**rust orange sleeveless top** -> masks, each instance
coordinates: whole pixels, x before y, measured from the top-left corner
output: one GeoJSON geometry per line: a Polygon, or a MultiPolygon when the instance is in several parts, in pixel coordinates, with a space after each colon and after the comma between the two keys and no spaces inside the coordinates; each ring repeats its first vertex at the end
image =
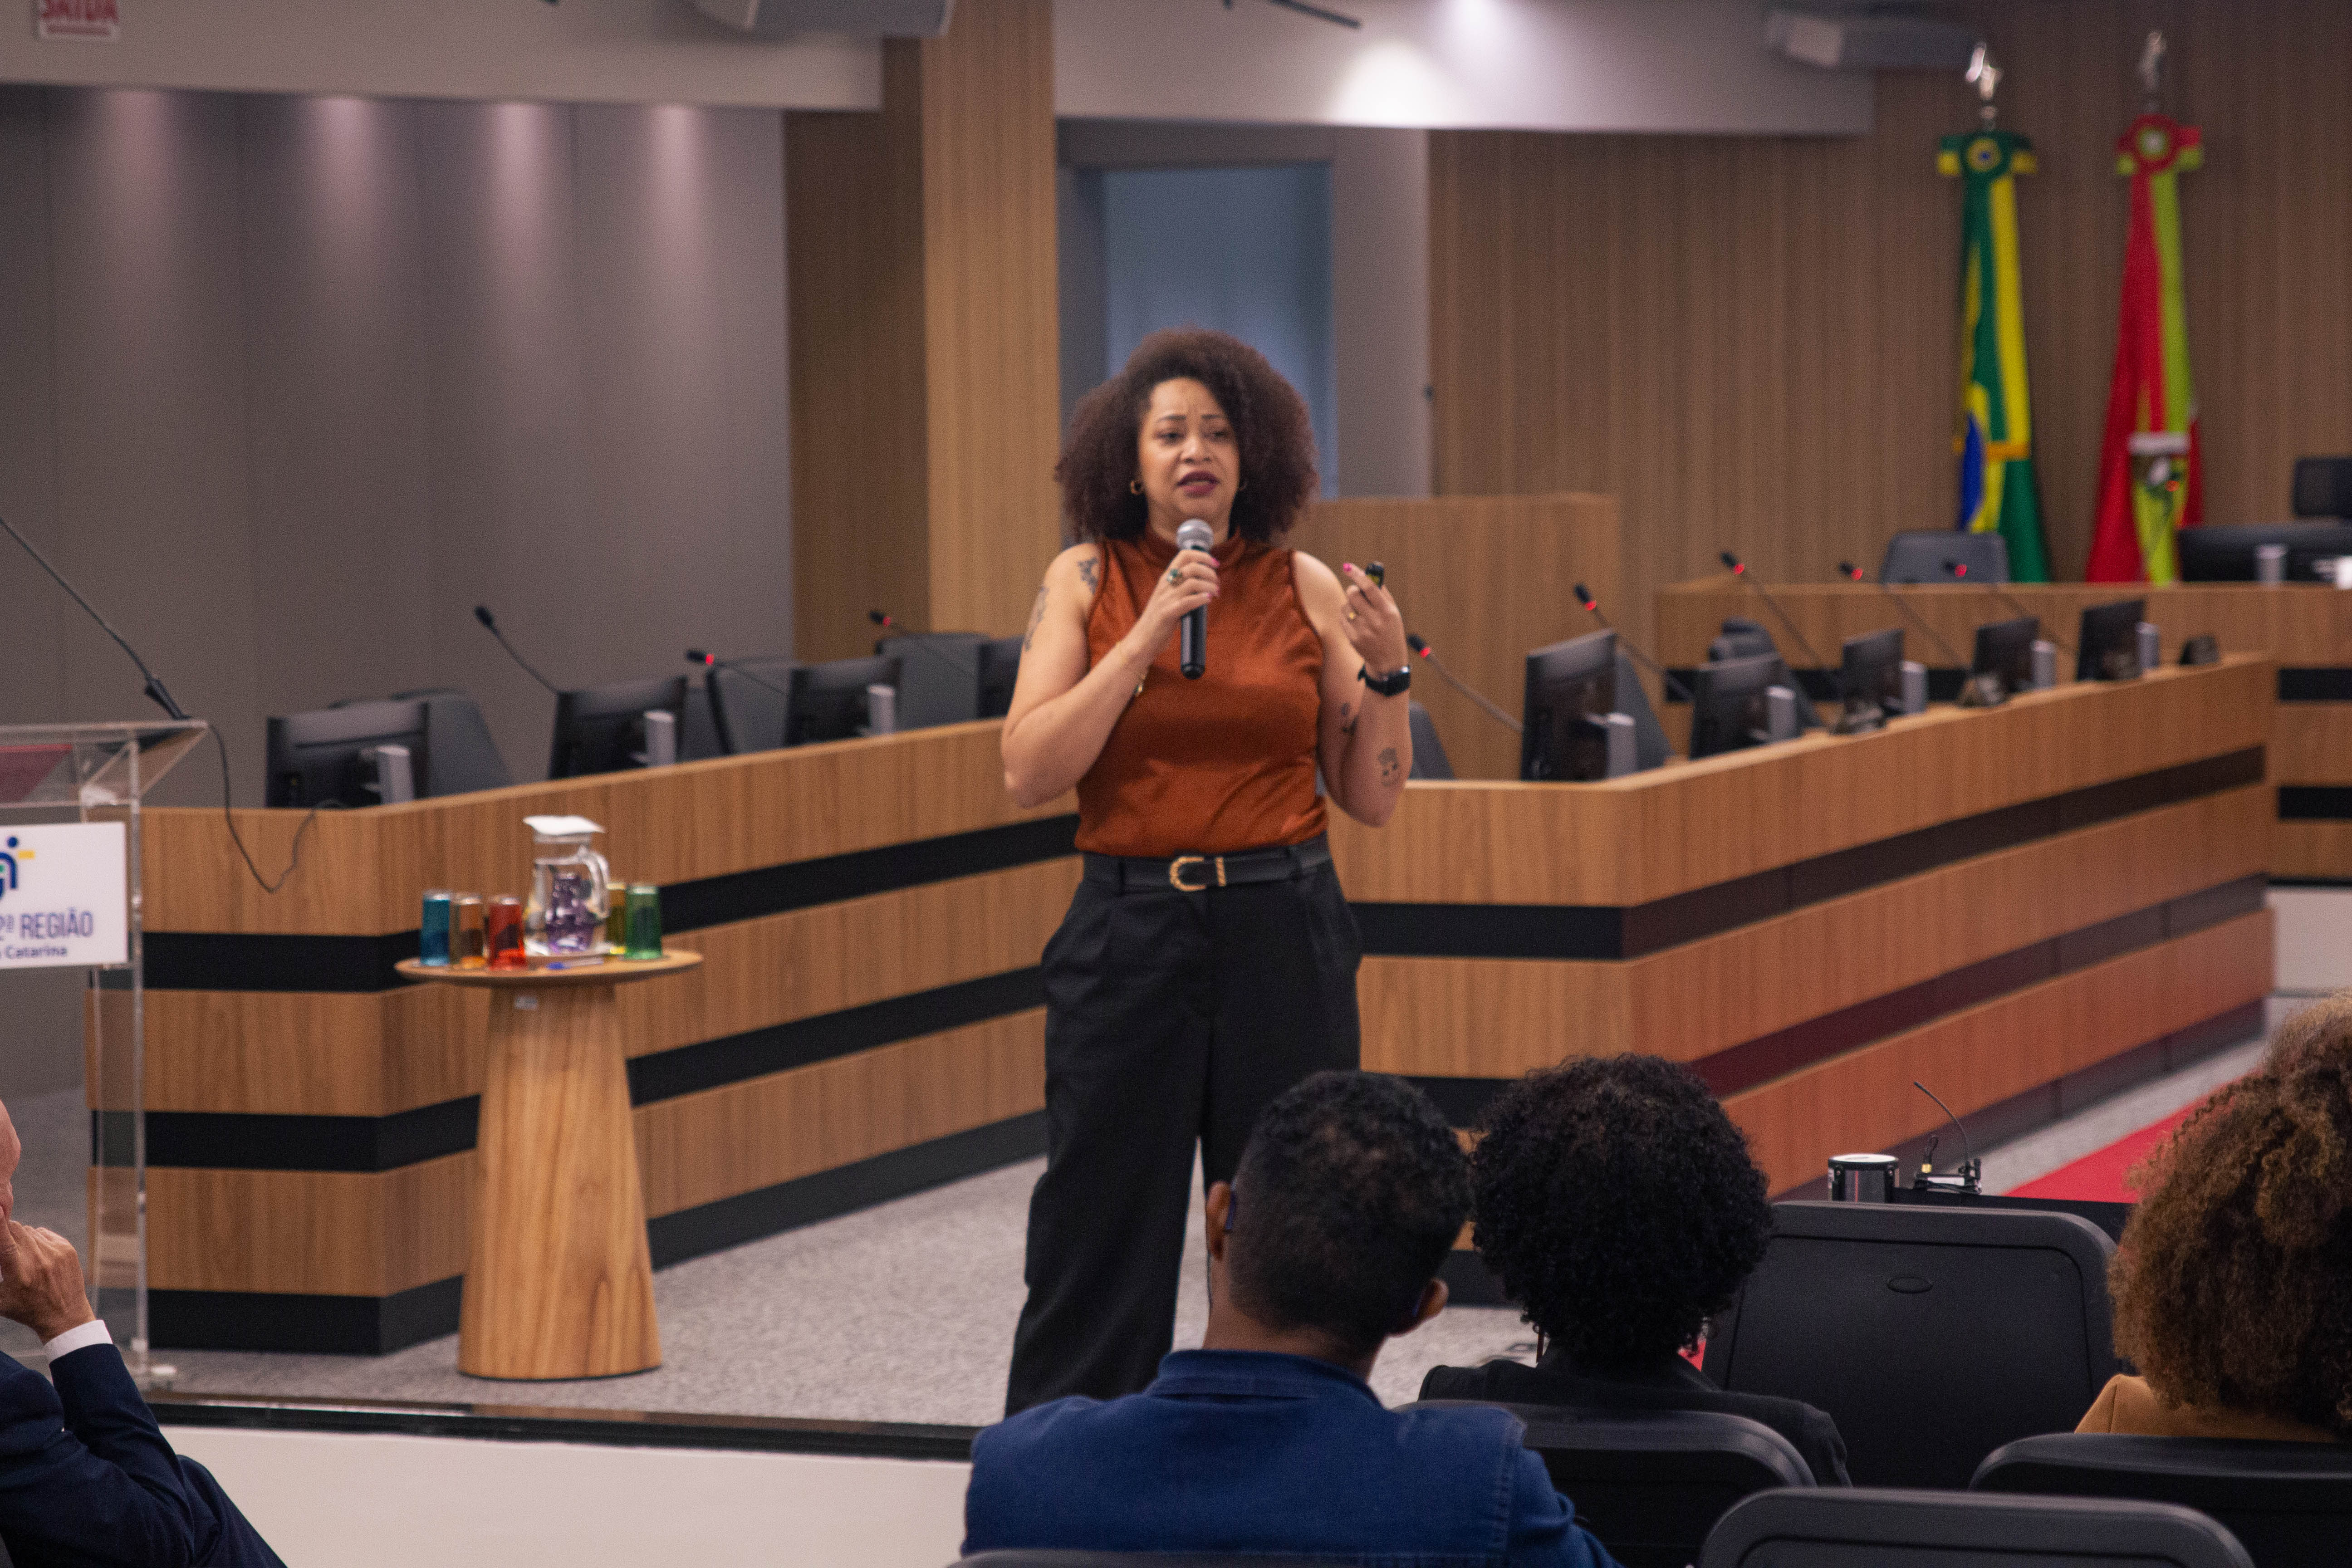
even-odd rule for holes
{"type": "MultiPolygon", "coordinates": [[[[1080,850],[1118,856],[1164,858],[1190,852],[1224,853],[1307,841],[1326,830],[1325,803],[1316,789],[1323,648],[1296,594],[1291,550],[1247,542],[1234,536],[1215,551],[1222,591],[1207,610],[1208,668],[1202,679],[1188,681],[1180,671],[1178,637],[1171,633],[1094,764],[1078,783],[1080,850]]],[[[1103,542],[1104,577],[1087,619],[1089,665],[1100,660],[1129,632],[1176,550],[1148,531],[1139,540],[1103,542]]]]}

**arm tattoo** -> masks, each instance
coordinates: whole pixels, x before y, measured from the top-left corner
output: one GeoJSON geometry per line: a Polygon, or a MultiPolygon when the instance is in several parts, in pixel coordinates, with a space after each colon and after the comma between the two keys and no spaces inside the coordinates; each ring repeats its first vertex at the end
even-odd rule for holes
{"type": "Polygon", "coordinates": [[[1378,755],[1381,783],[1384,786],[1394,786],[1399,781],[1399,758],[1397,750],[1392,747],[1383,749],[1378,755]]]}
{"type": "Polygon", "coordinates": [[[1041,583],[1023,641],[1023,648],[1025,653],[1034,642],[1034,637],[1044,617],[1046,606],[1048,591],[1046,585],[1041,583]]]}
{"type": "Polygon", "coordinates": [[[1352,737],[1357,728],[1357,722],[1351,704],[1343,703],[1339,715],[1342,721],[1339,731],[1344,736],[1352,737]]]}
{"type": "Polygon", "coordinates": [[[1077,570],[1089,593],[1098,592],[1098,564],[1096,560],[1088,559],[1078,562],[1077,570]]]}

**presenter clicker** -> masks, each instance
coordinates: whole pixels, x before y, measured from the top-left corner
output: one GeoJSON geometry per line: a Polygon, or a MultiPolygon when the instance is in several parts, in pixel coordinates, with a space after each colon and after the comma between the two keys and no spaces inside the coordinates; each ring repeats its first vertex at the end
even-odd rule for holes
{"type": "Polygon", "coordinates": [[[1048,1164],[1033,1194],[1026,1244],[1027,1298],[1015,1335],[1007,1411],[1076,1393],[1108,1398],[1142,1389],[1170,1347],[1196,1142],[1207,1183],[1228,1180],[1262,1107],[1312,1071],[1359,1065],[1358,936],[1324,838],[1328,805],[1377,826],[1395,811],[1412,764],[1405,626],[1391,595],[1354,563],[1332,568],[1280,544],[1318,486],[1309,415],[1299,395],[1255,349],[1224,334],[1187,328],[1148,337],[1120,374],[1079,404],[1056,471],[1072,545],[1052,563],[1040,587],[1002,742],[1008,791],[1025,806],[1077,790],[1084,875],[1064,922],[1044,950],[1048,1164]]]}

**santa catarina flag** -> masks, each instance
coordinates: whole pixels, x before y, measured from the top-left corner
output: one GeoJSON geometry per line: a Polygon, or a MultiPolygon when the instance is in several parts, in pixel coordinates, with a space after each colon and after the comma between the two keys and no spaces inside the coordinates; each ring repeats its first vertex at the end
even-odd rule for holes
{"type": "Polygon", "coordinates": [[[2000,533],[2005,540],[2012,580],[2046,583],[2049,576],[2033,465],[2021,305],[2014,178],[2036,170],[2031,141],[2013,132],[1982,130],[1940,142],[1938,172],[1963,182],[1959,407],[1955,449],[1959,460],[1958,528],[2000,533]]]}
{"type": "Polygon", "coordinates": [[[2102,449],[2098,504],[2086,576],[2089,581],[2171,583],[2179,578],[2175,532],[2202,521],[2198,416],[2186,337],[2178,174],[2201,166],[2201,132],[2159,114],[2147,114],[2135,121],[2118,142],[2118,172],[2130,179],[2129,215],[2116,352],[2102,449]]]}

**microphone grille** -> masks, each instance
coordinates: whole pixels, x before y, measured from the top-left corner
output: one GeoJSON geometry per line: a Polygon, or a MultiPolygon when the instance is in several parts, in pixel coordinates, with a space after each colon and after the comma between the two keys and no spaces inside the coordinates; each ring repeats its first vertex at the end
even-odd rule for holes
{"type": "Polygon", "coordinates": [[[1189,519],[1181,524],[1177,531],[1177,542],[1180,549],[1209,550],[1213,543],[1213,532],[1206,522],[1198,519],[1189,519]]]}

